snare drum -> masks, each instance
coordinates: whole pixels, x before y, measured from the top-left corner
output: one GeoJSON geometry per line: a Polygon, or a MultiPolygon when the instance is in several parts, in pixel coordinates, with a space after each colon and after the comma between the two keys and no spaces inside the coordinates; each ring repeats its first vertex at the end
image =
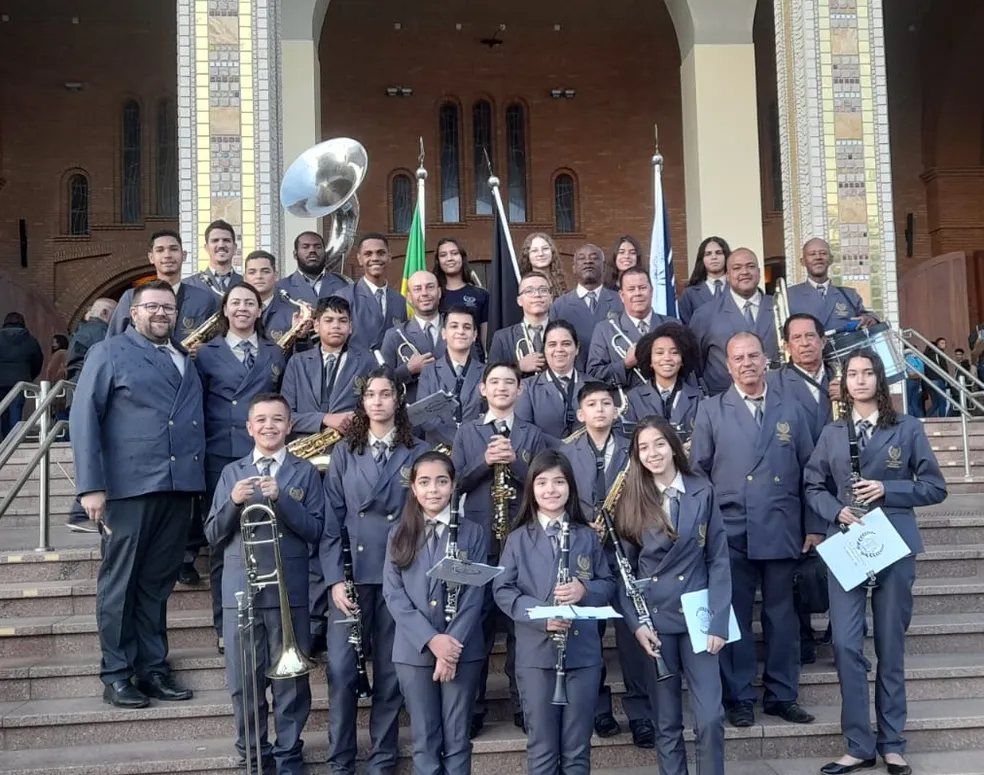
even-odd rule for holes
{"type": "Polygon", "coordinates": [[[851,353],[862,348],[870,348],[879,355],[884,364],[887,380],[891,384],[904,379],[907,367],[904,359],[892,334],[889,323],[882,323],[868,328],[838,332],[829,337],[824,350],[824,361],[845,361],[851,353]]]}

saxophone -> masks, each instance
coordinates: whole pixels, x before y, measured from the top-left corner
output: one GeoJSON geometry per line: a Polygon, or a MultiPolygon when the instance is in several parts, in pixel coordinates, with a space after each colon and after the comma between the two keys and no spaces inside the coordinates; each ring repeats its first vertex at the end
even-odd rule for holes
{"type": "Polygon", "coordinates": [[[605,543],[606,538],[610,537],[611,532],[607,530],[606,525],[605,515],[614,515],[615,509],[624,489],[629,468],[631,462],[627,462],[617,475],[603,503],[602,504],[593,524],[594,528],[601,538],[602,544],[605,543]]]}
{"type": "Polygon", "coordinates": [[[341,440],[343,434],[332,428],[327,428],[321,431],[295,440],[287,445],[287,451],[299,458],[311,462],[320,472],[326,470],[330,461],[330,449],[341,440]]]}
{"type": "Polygon", "coordinates": [[[208,342],[218,333],[222,314],[221,310],[215,313],[181,341],[182,347],[187,350],[192,350],[208,342]]]}
{"type": "Polygon", "coordinates": [[[300,315],[298,321],[292,325],[292,327],[277,340],[277,344],[283,352],[287,353],[292,349],[299,335],[301,330],[314,316],[314,310],[309,303],[292,299],[285,290],[279,288],[278,295],[282,300],[298,308],[300,315]]]}

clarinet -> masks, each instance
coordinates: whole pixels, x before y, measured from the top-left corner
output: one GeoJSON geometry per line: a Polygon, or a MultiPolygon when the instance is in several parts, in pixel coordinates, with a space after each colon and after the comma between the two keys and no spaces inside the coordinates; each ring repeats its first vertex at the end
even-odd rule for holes
{"type": "MultiPolygon", "coordinates": [[[[459,491],[456,487],[452,493],[449,525],[448,526],[448,538],[445,556],[453,560],[458,560],[458,531],[460,515],[459,510],[459,491]]],[[[451,623],[457,614],[460,589],[461,584],[445,582],[445,620],[447,624],[451,623]]]]}
{"type": "Polygon", "coordinates": [[[367,664],[363,638],[363,622],[361,612],[358,608],[358,600],[354,578],[353,559],[347,527],[343,523],[340,527],[341,549],[343,564],[344,581],[346,596],[350,604],[356,608],[355,614],[343,622],[351,624],[348,641],[355,651],[356,659],[357,685],[357,696],[362,699],[370,697],[372,692],[367,671],[367,664]]]}
{"type": "MultiPolygon", "coordinates": [[[[649,608],[644,593],[637,586],[635,577],[621,541],[616,531],[613,518],[609,510],[602,508],[601,513],[607,534],[613,545],[618,570],[627,596],[631,601],[640,625],[645,626],[655,633],[649,608]]],[[[654,659],[656,680],[661,681],[674,677],[658,650],[654,659]]]]}
{"type": "MultiPolygon", "coordinates": [[[[568,629],[553,633],[553,639],[556,645],[557,653],[555,668],[555,687],[551,705],[567,706],[568,700],[566,673],[566,654],[568,638],[568,629]]],[[[569,517],[565,512],[561,520],[559,544],[559,557],[556,581],[557,586],[564,585],[570,582],[569,560],[570,556],[570,526],[569,517]]]]}
{"type": "MultiPolygon", "coordinates": [[[[842,415],[847,426],[851,471],[849,486],[851,501],[851,510],[859,517],[868,511],[866,505],[859,500],[855,494],[855,485],[862,480],[860,453],[856,429],[853,419],[853,413],[843,411],[842,415]]],[[[876,574],[868,570],[865,586],[870,589],[877,588],[878,584],[876,574]]],[[[842,532],[848,532],[848,526],[838,521],[838,526],[842,532]]]]}

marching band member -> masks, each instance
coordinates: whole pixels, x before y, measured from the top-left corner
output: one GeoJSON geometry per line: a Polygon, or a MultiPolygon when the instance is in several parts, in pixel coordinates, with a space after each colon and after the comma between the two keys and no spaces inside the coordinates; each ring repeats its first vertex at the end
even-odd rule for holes
{"type": "Polygon", "coordinates": [[[489,349],[489,362],[513,362],[519,367],[524,377],[538,374],[545,368],[546,364],[543,354],[543,343],[544,331],[548,321],[548,313],[552,299],[552,294],[547,275],[534,271],[523,275],[520,281],[517,302],[523,312],[523,321],[507,328],[494,332],[492,342],[489,349]],[[528,353],[517,361],[517,346],[520,341],[525,341],[521,348],[528,353]]]}
{"type": "MultiPolygon", "coordinates": [[[[257,696],[253,696],[251,682],[243,686],[243,650],[239,632],[236,592],[249,592],[241,522],[242,508],[258,502],[274,509],[281,561],[279,584],[284,584],[291,602],[290,613],[300,651],[310,653],[307,598],[309,545],[321,540],[324,522],[324,497],[318,472],[311,464],[288,453],[284,444],[290,428],[290,411],[284,399],[276,393],[258,393],[249,401],[247,431],[254,442],[252,451],[223,468],[205,525],[206,535],[214,551],[224,553],[224,569],[221,585],[224,635],[231,647],[225,653],[227,680],[232,697],[237,732],[236,745],[243,766],[256,750],[245,750],[245,724],[251,724],[249,739],[255,741],[259,737],[262,758],[274,757],[277,772],[283,775],[301,775],[303,768],[301,734],[310,712],[311,694],[308,675],[270,680],[265,675],[283,644],[282,617],[276,585],[256,591],[253,600],[257,696]],[[277,741],[271,746],[267,740],[268,718],[267,686],[271,691],[277,741]],[[252,707],[259,705],[259,728],[253,728],[252,707]]],[[[260,574],[277,568],[273,545],[259,543],[252,547],[260,574]]],[[[256,537],[260,542],[271,538],[267,528],[258,528],[256,537]]],[[[262,762],[253,762],[253,772],[262,772],[262,762]]]]}
{"type": "Polygon", "coordinates": [[[802,251],[801,262],[807,271],[807,281],[787,287],[787,294],[790,313],[809,313],[819,320],[824,331],[842,330],[852,321],[856,321],[861,328],[876,325],[878,321],[871,311],[866,309],[860,295],[853,288],[833,285],[829,277],[829,270],[832,260],[828,243],[821,238],[812,238],[805,243],[802,251]]]}
{"type": "Polygon", "coordinates": [[[565,277],[560,253],[552,237],[544,232],[536,232],[527,236],[524,241],[518,261],[521,276],[533,272],[539,272],[549,279],[552,298],[558,298],[568,292],[568,285],[565,277]]]}
{"type": "MultiPolygon", "coordinates": [[[[611,488],[628,459],[628,440],[612,430],[616,415],[616,390],[604,382],[587,382],[579,393],[578,420],[584,424],[586,432],[577,439],[563,445],[560,451],[568,457],[575,475],[582,512],[596,521],[611,488]]],[[[645,748],[655,747],[655,735],[651,717],[646,676],[649,667],[632,634],[620,620],[615,620],[616,647],[626,689],[621,702],[628,718],[635,745],[645,748]]],[[[606,681],[607,672],[603,662],[594,720],[594,731],[601,737],[610,737],[620,733],[620,728],[612,713],[611,691],[606,681]]],[[[600,635],[604,635],[607,621],[599,621],[600,635]]],[[[605,547],[610,566],[614,561],[605,547]]]]}
{"type": "Polygon", "coordinates": [[[648,275],[649,267],[640,242],[633,235],[623,235],[616,240],[612,253],[612,261],[606,265],[603,283],[605,287],[615,290],[619,290],[619,279],[622,273],[631,268],[639,268],[648,275]]]}
{"type": "MultiPolygon", "coordinates": [[[[798,705],[799,652],[790,645],[799,641],[798,622],[794,608],[792,579],[797,560],[804,549],[804,520],[810,535],[822,532],[811,512],[802,502],[802,471],[813,448],[805,411],[778,390],[769,390],[765,378],[766,360],[761,341],[753,332],[735,333],[727,343],[727,364],[733,379],[732,387],[722,394],[700,402],[692,436],[691,459],[695,467],[710,479],[725,521],[730,549],[734,609],[743,638],[725,647],[722,658],[723,699],[728,721],[736,727],[753,726],[756,694],[753,684],[757,669],[756,646],[751,624],[757,586],[762,585],[762,624],[765,635],[764,712],[795,723],[809,723],[815,718],[798,705]]],[[[711,308],[706,304],[697,315],[711,308]]],[[[736,250],[731,260],[742,255],[736,250]]]]}
{"type": "Polygon", "coordinates": [[[225,294],[230,288],[243,282],[243,277],[233,269],[232,263],[236,250],[236,236],[234,228],[226,221],[219,219],[210,223],[204,233],[204,246],[209,259],[209,265],[207,269],[188,278],[185,283],[211,293],[225,294]]]}
{"type": "MultiPolygon", "coordinates": [[[[448,611],[445,582],[427,577],[427,572],[447,554],[455,471],[449,458],[441,453],[427,452],[416,460],[410,471],[410,490],[401,519],[391,533],[383,573],[383,596],[396,625],[392,657],[411,722],[415,775],[438,775],[471,772],[470,718],[486,650],[481,625],[484,592],[481,586],[460,585],[454,611],[448,611]]],[[[460,519],[457,534],[458,557],[484,562],[488,547],[482,527],[476,523],[460,519]]]]}
{"type": "Polygon", "coordinates": [[[711,396],[727,391],[731,384],[726,347],[732,336],[740,332],[752,332],[762,341],[765,354],[770,362],[778,359],[778,345],[772,298],[759,292],[760,270],[755,254],[745,248],[738,248],[727,257],[728,286],[713,302],[702,305],[692,317],[689,324],[699,343],[703,366],[702,375],[711,396]]]}
{"type": "Polygon", "coordinates": [[[549,313],[550,320],[567,320],[577,332],[579,342],[585,342],[584,351],[578,354],[577,364],[578,370],[585,371],[587,362],[587,348],[597,324],[607,319],[611,312],[620,314],[625,311],[623,304],[617,293],[601,284],[605,263],[604,253],[595,245],[588,244],[581,247],[575,252],[573,264],[575,278],[579,281],[575,289],[555,299],[551,305],[549,313]]]}
{"type": "Polygon", "coordinates": [[[531,621],[526,613],[530,607],[555,604],[597,606],[608,605],[615,595],[615,582],[597,536],[582,512],[571,465],[563,454],[548,449],[534,457],[527,474],[520,511],[506,541],[500,563],[506,570],[493,581],[495,602],[514,623],[516,636],[516,668],[529,738],[527,749],[527,772],[531,775],[590,773],[590,743],[603,657],[599,630],[595,623],[555,619],[531,621]],[[568,705],[552,705],[558,653],[553,634],[567,632],[565,663],[568,705]],[[557,585],[561,520],[569,520],[570,582],[557,585]]]}
{"type": "Polygon", "coordinates": [[[618,292],[625,309],[621,315],[597,323],[591,337],[586,370],[594,378],[619,385],[628,389],[642,383],[635,371],[638,365],[638,357],[635,346],[642,337],[664,322],[674,319],[654,312],[652,306],[653,290],[648,272],[640,267],[630,267],[620,274],[618,292]],[[618,353],[613,345],[617,343],[625,353],[624,357],[618,353]],[[622,335],[617,335],[616,328],[622,335]]]}
{"type": "MultiPolygon", "coordinates": [[[[89,349],[70,410],[70,434],[81,506],[103,534],[102,557],[97,584],[97,616],[101,653],[100,677],[105,685],[103,700],[118,707],[135,708],[147,706],[149,697],[170,701],[191,699],[192,692],[176,685],[167,663],[166,606],[178,574],[195,497],[204,490],[205,440],[201,382],[186,353],[171,342],[178,310],[174,291],[168,282],[156,279],[134,290],[126,315],[134,323],[119,336],[112,336],[89,349]]],[[[155,244],[179,244],[171,237],[157,238],[155,244]]]]}
{"type": "Polygon", "coordinates": [[[375,358],[367,351],[351,342],[352,326],[351,310],[347,301],[338,295],[319,300],[315,312],[315,329],[321,346],[299,353],[288,361],[283,382],[282,392],[292,412],[294,432],[307,433],[318,432],[329,427],[345,433],[358,402],[355,391],[359,379],[376,367],[375,358]]]}
{"type": "Polygon", "coordinates": [[[544,338],[544,348],[546,367],[542,374],[524,379],[522,392],[516,405],[516,415],[524,421],[538,427],[552,444],[557,444],[576,429],[577,421],[577,396],[584,383],[585,377],[575,366],[575,360],[578,353],[578,335],[573,325],[565,320],[552,320],[546,327],[544,338]]]}
{"type": "Polygon", "coordinates": [[[341,274],[327,271],[327,260],[324,238],[316,232],[305,231],[295,237],[293,254],[297,265],[296,271],[278,282],[277,287],[286,291],[291,298],[306,302],[316,308],[319,299],[326,298],[351,285],[353,281],[341,274]]]}
{"type": "Polygon", "coordinates": [[[719,237],[712,236],[704,239],[699,246],[694,267],[686,288],[680,298],[678,306],[680,317],[684,324],[688,324],[698,308],[715,299],[727,289],[726,264],[731,251],[726,241],[719,237]]]}
{"type": "Polygon", "coordinates": [[[784,344],[790,359],[783,369],[769,373],[770,384],[785,392],[804,408],[810,421],[810,432],[815,444],[825,425],[831,421],[832,409],[831,401],[839,400],[838,385],[832,384],[823,360],[824,334],[821,322],[809,313],[794,313],[784,322],[782,333],[784,344]]]}
{"type": "MultiPolygon", "coordinates": [[[[454,439],[451,458],[459,475],[458,485],[462,494],[466,495],[464,517],[483,526],[489,551],[488,564],[497,564],[501,548],[492,538],[492,516],[494,508],[492,489],[495,465],[507,465],[509,485],[515,490],[516,497],[508,501],[510,525],[516,513],[529,463],[533,455],[548,447],[548,443],[539,429],[516,416],[514,410],[521,389],[519,369],[511,363],[495,362],[488,364],[483,372],[480,390],[489,407],[484,417],[461,424],[454,439]]],[[[472,721],[472,738],[481,731],[486,713],[485,691],[488,672],[488,662],[499,622],[495,605],[489,587],[483,612],[483,625],[487,654],[479,684],[478,695],[472,721]]],[[[511,627],[506,626],[507,646],[506,671],[509,681],[514,722],[517,727],[525,728],[514,672],[515,642],[511,627]]]]}
{"type": "MultiPolygon", "coordinates": [[[[275,343],[291,329],[298,313],[297,307],[280,298],[277,292],[277,281],[276,259],[271,253],[263,250],[257,250],[248,254],[244,260],[244,279],[259,292],[261,300],[261,310],[260,317],[266,338],[275,343]]],[[[305,345],[313,325],[313,320],[299,336],[295,345],[305,345]]]]}
{"type": "Polygon", "coordinates": [[[626,421],[635,422],[654,414],[664,418],[687,438],[692,430],[699,403],[703,396],[700,390],[692,384],[690,378],[696,367],[699,358],[697,344],[691,331],[675,321],[662,324],[641,339],[637,346],[639,361],[638,368],[649,381],[633,389],[627,393],[628,404],[626,421]]]}
{"type": "Polygon", "coordinates": [[[326,498],[326,522],[319,553],[325,580],[330,587],[333,606],[328,631],[329,736],[329,767],[336,773],[354,774],[357,749],[357,682],[355,653],[348,639],[348,628],[334,623],[359,611],[363,620],[365,645],[374,655],[372,701],[370,716],[371,749],[367,764],[369,774],[389,773],[396,767],[398,719],[403,700],[392,658],[394,639],[394,621],[385,604],[382,592],[387,537],[403,509],[407,491],[403,483],[416,460],[428,450],[414,439],[400,385],[386,366],[373,370],[365,377],[355,414],[345,439],[332,450],[330,465],[323,481],[326,498]],[[344,581],[340,528],[346,526],[351,542],[357,602],[348,599],[344,581]]]}
{"type": "MultiPolygon", "coordinates": [[[[253,444],[248,427],[248,410],[255,395],[277,393],[284,372],[285,358],[279,347],[262,336],[262,324],[259,320],[261,304],[260,294],[249,283],[234,286],[224,294],[219,335],[201,347],[195,360],[204,394],[206,509],[212,503],[215,490],[224,469],[230,464],[248,454],[253,444]]],[[[212,596],[214,622],[221,650],[224,646],[222,616],[222,575],[223,559],[220,551],[210,557],[210,588],[212,596]]],[[[190,540],[185,556],[185,564],[192,564],[200,549],[197,540],[190,540]]],[[[190,539],[197,538],[195,532],[189,532],[190,539]]]]}
{"type": "Polygon", "coordinates": [[[372,351],[380,347],[385,333],[391,328],[408,321],[407,301],[402,294],[387,285],[387,272],[391,259],[388,240],[382,234],[371,232],[361,235],[356,246],[357,260],[364,273],[361,281],[341,289],[338,294],[349,302],[352,310],[353,330],[353,343],[372,351]]]}
{"type": "Polygon", "coordinates": [[[418,398],[424,398],[439,391],[447,391],[459,401],[459,409],[445,417],[427,421],[417,429],[425,432],[427,441],[433,445],[444,444],[451,446],[458,428],[463,423],[477,419],[482,412],[484,402],[480,390],[485,363],[474,356],[474,345],[476,337],[476,321],[471,307],[451,307],[445,314],[445,319],[441,334],[445,347],[444,355],[424,369],[420,377],[418,388],[418,398]]]}
{"type": "Polygon", "coordinates": [[[444,237],[438,240],[435,250],[435,259],[433,271],[441,290],[441,299],[440,312],[445,313],[453,307],[463,306],[471,309],[479,326],[478,344],[484,356],[484,344],[487,340],[489,291],[472,283],[478,279],[468,264],[466,252],[455,238],[444,237]]]}
{"type": "Polygon", "coordinates": [[[947,496],[946,485],[934,453],[918,419],[895,413],[881,357],[866,347],[850,354],[845,364],[841,399],[847,406],[846,417],[825,427],[805,471],[806,496],[810,505],[828,525],[827,534],[835,532],[835,525],[849,525],[863,521],[851,507],[858,500],[864,508],[881,508],[912,552],[876,574],[878,586],[871,591],[874,643],[877,660],[875,679],[875,712],[877,732],[873,731],[869,719],[869,686],[863,649],[867,588],[863,585],[846,592],[832,574],[829,579],[830,612],[835,660],[842,692],[841,725],[847,744],[847,754],[821,768],[826,775],[840,775],[876,766],[876,755],[882,755],[890,775],[909,775],[911,769],[905,761],[904,730],[907,716],[904,661],[905,637],[913,611],[912,589],[916,568],[916,555],[924,550],[913,507],[941,503],[947,496]],[[860,456],[856,470],[850,452],[847,422],[854,423],[860,456]]]}
{"type": "Polygon", "coordinates": [[[656,710],[660,773],[684,775],[688,772],[683,736],[684,732],[681,672],[687,679],[689,703],[695,721],[698,773],[724,774],[724,726],[719,655],[728,637],[732,588],[727,534],[710,482],[692,471],[679,437],[666,420],[652,415],[637,424],[630,446],[630,464],[622,494],[616,506],[615,525],[637,579],[652,579],[643,591],[655,631],[640,625],[637,612],[621,584],[619,598],[626,625],[650,658],[659,650],[673,678],[657,681],[650,674],[651,703],[656,710]],[[709,624],[705,651],[695,655],[680,601],[682,593],[708,589],[709,608],[714,612],[709,624]]]}
{"type": "MultiPolygon", "coordinates": [[[[172,288],[176,298],[177,311],[172,336],[179,341],[193,332],[219,309],[220,299],[215,293],[197,288],[182,280],[181,268],[187,254],[183,249],[180,235],[175,231],[166,229],[155,232],[150,236],[148,258],[156,271],[157,279],[172,288]]],[[[131,324],[130,313],[136,291],[131,288],[124,292],[110,320],[106,334],[107,338],[123,332],[131,324]]]]}
{"type": "Polygon", "coordinates": [[[412,318],[387,330],[382,339],[381,352],[385,361],[406,389],[406,403],[413,403],[418,396],[417,392],[418,382],[422,370],[444,355],[445,345],[441,332],[441,318],[438,310],[441,297],[441,290],[436,277],[428,271],[417,271],[409,278],[407,299],[414,311],[412,318]]]}

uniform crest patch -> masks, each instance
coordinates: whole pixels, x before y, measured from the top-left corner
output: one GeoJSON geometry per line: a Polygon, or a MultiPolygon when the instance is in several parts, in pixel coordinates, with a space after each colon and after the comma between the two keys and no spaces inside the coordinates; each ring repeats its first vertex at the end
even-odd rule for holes
{"type": "Polygon", "coordinates": [[[272,365],[271,370],[272,375],[275,379],[280,377],[281,371],[280,367],[277,365],[272,365]]]}
{"type": "Polygon", "coordinates": [[[698,544],[702,548],[706,546],[706,540],[707,524],[701,524],[698,528],[698,544]]]}
{"type": "Polygon", "coordinates": [[[277,341],[283,336],[284,332],[280,330],[271,330],[269,333],[269,338],[272,340],[277,341]]]}
{"type": "Polygon", "coordinates": [[[392,317],[392,326],[396,327],[401,325],[402,322],[400,318],[396,317],[392,317]]]}
{"type": "Polygon", "coordinates": [[[898,446],[889,446],[888,451],[888,459],[886,463],[886,468],[893,469],[899,469],[901,465],[902,448],[898,446]]]}
{"type": "Polygon", "coordinates": [[[410,484],[410,479],[411,469],[410,465],[401,467],[399,472],[401,485],[405,488],[409,488],[410,484]]]}
{"type": "Polygon", "coordinates": [[[192,317],[184,317],[182,320],[182,326],[185,331],[189,333],[193,331],[196,327],[195,323],[195,319],[192,317]]]}
{"type": "Polygon", "coordinates": [[[591,580],[591,558],[586,555],[578,555],[577,560],[577,567],[578,569],[575,575],[583,581],[591,580]]]}
{"type": "Polygon", "coordinates": [[[790,428],[790,424],[786,422],[778,422],[776,426],[776,438],[781,442],[787,442],[791,441],[790,428]]]}
{"type": "Polygon", "coordinates": [[[288,492],[289,496],[295,501],[299,501],[303,500],[304,494],[304,488],[290,488],[288,492]]]}
{"type": "Polygon", "coordinates": [[[521,459],[526,463],[529,464],[531,459],[531,455],[529,450],[523,449],[520,454],[521,459]]]}
{"type": "Polygon", "coordinates": [[[849,312],[846,304],[842,302],[837,302],[835,305],[835,313],[838,317],[845,318],[849,316],[849,312]]]}

